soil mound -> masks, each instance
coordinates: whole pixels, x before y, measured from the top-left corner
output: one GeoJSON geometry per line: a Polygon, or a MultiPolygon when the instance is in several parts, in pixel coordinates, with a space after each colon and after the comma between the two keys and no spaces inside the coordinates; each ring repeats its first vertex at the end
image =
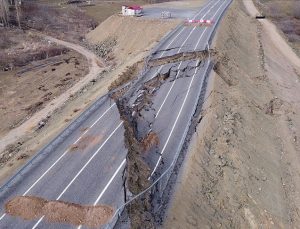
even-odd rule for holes
{"type": "Polygon", "coordinates": [[[105,21],[99,25],[96,29],[87,34],[87,38],[90,42],[95,43],[100,43],[107,39],[111,37],[116,38],[117,44],[114,50],[114,53],[118,61],[124,60],[128,57],[135,56],[139,52],[149,50],[154,44],[160,40],[160,38],[177,25],[179,21],[175,20],[167,20],[165,21],[157,19],[146,19],[129,17],[125,17],[118,15],[113,15],[105,21]]]}
{"type": "Polygon", "coordinates": [[[14,216],[19,217],[26,220],[32,220],[37,219],[43,216],[48,222],[65,223],[75,225],[85,225],[89,227],[98,227],[107,223],[111,218],[113,214],[113,210],[110,206],[102,205],[91,206],[87,205],[82,205],[60,201],[49,201],[42,198],[31,196],[18,196],[6,203],[5,208],[5,212],[10,215],[14,216]]]}

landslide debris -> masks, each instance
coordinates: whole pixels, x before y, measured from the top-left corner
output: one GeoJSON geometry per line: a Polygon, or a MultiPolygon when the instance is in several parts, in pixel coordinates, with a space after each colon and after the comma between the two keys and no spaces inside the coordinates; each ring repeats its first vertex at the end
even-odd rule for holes
{"type": "Polygon", "coordinates": [[[182,62],[180,61],[196,60],[200,60],[200,61],[208,58],[209,56],[209,54],[212,58],[217,55],[217,52],[216,51],[211,49],[212,50],[204,50],[189,52],[181,52],[174,55],[158,58],[152,59],[148,62],[148,66],[150,67],[154,67],[163,65],[171,63],[182,62]]]}
{"type": "MultiPolygon", "coordinates": [[[[116,103],[119,110],[125,131],[124,133],[125,145],[128,151],[127,154],[126,182],[125,184],[128,191],[133,194],[136,195],[145,190],[150,185],[150,181],[147,179],[150,175],[150,171],[149,167],[146,163],[143,158],[143,144],[137,140],[137,127],[136,116],[126,106],[124,100],[117,100],[116,103]]],[[[127,211],[129,215],[132,228],[153,228],[153,217],[151,213],[151,198],[149,193],[144,193],[146,194],[142,197],[134,200],[126,206],[127,211]]]]}
{"type": "Polygon", "coordinates": [[[142,60],[137,62],[132,65],[127,67],[124,72],[123,72],[112,82],[108,88],[109,91],[112,91],[128,83],[137,77],[142,69],[144,62],[144,60],[142,60]]]}
{"type": "MultiPolygon", "coordinates": [[[[146,160],[146,156],[148,152],[153,152],[158,153],[157,149],[160,143],[159,137],[151,128],[151,124],[154,120],[147,120],[142,116],[147,112],[154,112],[153,104],[152,100],[156,93],[164,83],[172,81],[181,77],[188,77],[191,72],[202,63],[202,60],[208,57],[211,50],[206,50],[197,52],[181,54],[170,57],[162,58],[146,62],[146,69],[156,66],[181,61],[185,62],[182,67],[178,70],[178,64],[170,65],[169,68],[162,69],[154,76],[150,78],[146,78],[143,74],[138,77],[136,77],[142,68],[144,62],[140,62],[127,69],[111,86],[111,97],[116,102],[125,131],[124,133],[125,145],[128,151],[127,160],[125,187],[128,193],[126,195],[126,201],[130,200],[132,195],[136,196],[145,190],[151,185],[150,174],[151,172],[146,160]],[[134,78],[135,80],[129,84],[134,78]]],[[[126,207],[127,212],[129,216],[132,228],[155,228],[155,222],[153,196],[147,192],[130,202],[126,207]]]]}
{"type": "Polygon", "coordinates": [[[84,225],[92,228],[96,228],[109,222],[113,214],[113,210],[112,207],[105,205],[95,205],[97,206],[82,205],[61,201],[50,201],[39,197],[29,196],[17,196],[5,204],[5,212],[10,215],[15,217],[19,217],[25,220],[36,220],[43,216],[47,221],[51,222],[68,224],[77,225],[84,225]]]}
{"type": "MultiPolygon", "coordinates": [[[[276,46],[271,46],[269,51],[275,51],[278,56],[266,56],[265,61],[271,65],[267,72],[263,61],[261,41],[259,35],[259,28],[255,19],[251,19],[245,11],[242,1],[234,1],[221,23],[215,44],[219,54],[215,68],[216,73],[210,83],[210,89],[202,113],[202,119],[190,145],[188,154],[180,178],[179,185],[173,197],[173,201],[163,228],[297,228],[299,224],[299,202],[298,198],[299,188],[299,154],[297,150],[297,126],[299,116],[295,110],[297,103],[291,103],[296,97],[299,86],[295,83],[298,77],[293,75],[291,66],[283,68],[282,60],[286,61],[286,57],[277,52],[276,46]],[[281,96],[274,91],[276,87],[280,88],[281,96]],[[289,131],[285,129],[284,125],[288,125],[289,131]],[[277,86],[272,87],[271,80],[277,86]],[[283,84],[285,88],[281,87],[278,83],[283,84]]],[[[268,55],[266,46],[272,43],[264,32],[262,37],[264,52],[268,55]]]]}

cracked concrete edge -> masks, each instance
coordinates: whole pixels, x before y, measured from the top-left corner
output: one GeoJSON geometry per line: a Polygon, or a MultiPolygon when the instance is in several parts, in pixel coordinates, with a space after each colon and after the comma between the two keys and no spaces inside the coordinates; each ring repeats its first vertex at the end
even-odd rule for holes
{"type": "Polygon", "coordinates": [[[207,89],[207,85],[209,80],[209,76],[211,73],[214,63],[210,61],[208,69],[204,77],[202,88],[199,92],[198,101],[195,105],[193,110],[189,124],[186,129],[184,136],[184,140],[181,147],[180,146],[178,152],[176,152],[175,157],[177,157],[176,162],[173,167],[172,171],[169,176],[163,192],[161,195],[161,206],[156,214],[156,223],[162,224],[163,220],[166,215],[168,208],[168,204],[175,190],[173,188],[179,175],[179,171],[185,159],[188,150],[188,146],[196,129],[197,126],[201,121],[199,117],[200,116],[206,93],[207,89]]]}

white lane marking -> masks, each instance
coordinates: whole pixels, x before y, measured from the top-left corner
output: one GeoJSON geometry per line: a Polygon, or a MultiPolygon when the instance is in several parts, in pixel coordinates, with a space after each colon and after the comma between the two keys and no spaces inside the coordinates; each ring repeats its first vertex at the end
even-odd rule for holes
{"type": "MultiPolygon", "coordinates": [[[[27,194],[43,177],[60,161],[66,154],[69,150],[68,148],[51,166],[40,176],[38,180],[34,181],[36,182],[29,187],[31,188],[28,188],[26,192],[23,193],[23,196],[27,194]]],[[[93,125],[95,125],[97,121],[98,122],[113,106],[113,105],[103,113],[97,120],[93,125]]],[[[90,127],[73,143],[75,144],[86,134],[91,127],[90,127]]]]}
{"type": "MultiPolygon", "coordinates": [[[[122,125],[123,121],[119,123],[119,124],[108,137],[95,152],[85,164],[75,176],[56,199],[57,200],[59,200],[72,184],[83,171],[90,163],[94,158],[100,151],[107,142],[120,127],[122,125]]],[[[43,217],[33,226],[33,228],[32,229],[36,228],[40,222],[41,222],[43,217]]]]}
{"type": "Polygon", "coordinates": [[[89,129],[93,127],[107,112],[113,107],[117,104],[113,103],[99,118],[89,127],[89,129]]]}
{"type": "MultiPolygon", "coordinates": [[[[176,35],[174,39],[172,39],[172,40],[167,46],[160,56],[158,57],[161,58],[169,47],[175,40],[186,28],[187,27],[183,27],[180,32],[176,35]]],[[[203,11],[214,1],[211,1],[201,9],[193,18],[194,19],[203,11]]],[[[162,65],[153,75],[150,79],[150,80],[154,78],[161,70],[163,67],[162,65]]],[[[179,50],[180,51],[183,45],[182,45],[179,50]]]]}
{"type": "MultiPolygon", "coordinates": [[[[169,47],[175,40],[186,28],[187,27],[183,27],[181,30],[172,40],[167,46],[160,56],[158,57],[161,58],[169,47]]],[[[194,19],[203,11],[214,1],[210,1],[207,5],[200,10],[193,18],[194,19]]],[[[180,49],[182,47],[181,45],[180,49]]]]}
{"type": "MultiPolygon", "coordinates": [[[[99,201],[109,186],[110,184],[118,173],[121,168],[126,161],[126,159],[125,158],[114,174],[111,178],[108,183],[102,191],[96,200],[93,205],[95,206],[99,201]]],[[[171,45],[174,41],[181,33],[186,28],[183,28],[168,45],[166,49],[171,45]]],[[[178,52],[176,53],[180,52],[181,49],[189,37],[190,35],[189,35],[181,46],[178,52]]],[[[202,9],[199,13],[194,16],[194,18],[204,10],[211,2],[209,4],[202,9]]],[[[161,70],[163,66],[161,66],[158,71],[153,75],[156,75],[161,70]]],[[[161,58],[165,52],[164,50],[160,56],[161,58]]],[[[81,225],[77,227],[79,228],[77,229],[81,229],[82,225],[81,225]]],[[[195,28],[190,32],[191,35],[194,30],[195,28]]],[[[183,63],[181,62],[178,68],[180,68],[180,65],[183,63]]],[[[169,90],[168,95],[170,92],[169,90]]],[[[163,105],[165,102],[164,100],[163,105]]],[[[204,17],[206,14],[203,16],[204,17]]]]}
{"type": "MultiPolygon", "coordinates": [[[[27,194],[45,175],[63,158],[68,151],[67,149],[62,156],[56,161],[52,165],[51,167],[46,170],[46,171],[23,195],[23,196],[27,194]]],[[[72,144],[76,144],[88,131],[91,128],[116,104],[114,102],[105,112],[105,113],[98,118],[76,141],[72,144]]],[[[186,28],[183,28],[168,45],[167,48],[170,46],[181,33],[186,28]]],[[[192,18],[195,18],[206,8],[213,2],[211,1],[192,18]]],[[[5,217],[6,213],[5,213],[0,217],[0,221],[5,217]]],[[[163,66],[161,66],[159,70],[155,73],[155,75],[161,70],[163,66]]],[[[164,50],[160,56],[161,58],[165,52],[164,50]]],[[[163,103],[164,104],[166,99],[165,99],[163,103]]],[[[39,220],[41,221],[43,217],[39,220]]],[[[181,45],[180,50],[182,47],[181,45]]],[[[160,110],[162,107],[161,105],[160,110]]],[[[214,6],[216,4],[215,2],[214,6]]],[[[193,31],[195,29],[194,27],[193,31]]],[[[206,14],[203,16],[204,17],[206,14]]],[[[168,93],[169,94],[170,90],[168,93]]]]}
{"type": "MultiPolygon", "coordinates": [[[[204,35],[204,33],[207,29],[209,27],[206,27],[198,40],[194,50],[197,48],[201,40],[203,35],[204,35]]],[[[214,18],[219,11],[222,7],[223,5],[226,1],[225,0],[215,13],[212,18],[214,18]]]]}
{"type": "MultiPolygon", "coordinates": [[[[175,79],[172,83],[171,87],[170,87],[168,92],[163,101],[163,102],[158,110],[158,111],[155,116],[156,117],[158,116],[168,97],[176,82],[176,80],[179,74],[180,70],[179,70],[181,65],[183,62],[182,60],[177,68],[178,71],[177,72],[175,79]]],[[[186,39],[182,44],[180,48],[177,53],[178,54],[181,50],[186,41],[187,41],[194,31],[196,27],[194,27],[189,34],[186,39]]],[[[220,2],[220,0],[218,1],[212,6],[211,7],[202,17],[201,19],[203,19],[211,10],[214,6],[220,2]]],[[[206,29],[202,32],[201,37],[202,37],[207,28],[204,28],[206,29]]],[[[198,47],[196,46],[193,51],[198,47]]],[[[198,40],[199,41],[201,38],[198,40]]]]}
{"type": "Polygon", "coordinates": [[[37,228],[38,224],[43,220],[44,216],[42,216],[32,228],[33,229],[37,228]]]}
{"type": "MultiPolygon", "coordinates": [[[[30,192],[33,187],[47,174],[68,152],[70,150],[68,148],[51,166],[30,186],[22,195],[23,196],[24,196],[29,192],[30,192]]],[[[113,104],[91,125],[88,129],[84,131],[81,135],[73,144],[75,144],[91,129],[99,120],[103,118],[106,113],[116,104],[113,104]]],[[[6,213],[5,213],[0,217],[0,221],[5,217],[6,213]]]]}
{"type": "Polygon", "coordinates": [[[98,204],[99,201],[109,186],[112,182],[113,180],[116,176],[125,163],[126,161],[126,159],[124,159],[120,165],[111,178],[100,194],[97,198],[93,205],[94,205],[94,206],[98,204]]]}
{"type": "Polygon", "coordinates": [[[0,217],[0,221],[5,217],[6,213],[5,213],[0,217]]]}
{"type": "Polygon", "coordinates": [[[190,91],[191,86],[195,76],[198,70],[198,67],[196,68],[191,81],[189,85],[189,87],[186,95],[182,104],[179,112],[173,125],[170,133],[168,137],[162,150],[158,160],[154,168],[154,169],[151,174],[150,177],[152,177],[158,166],[162,158],[162,156],[171,137],[176,126],[182,111],[185,104],[190,91]]]}
{"type": "MultiPolygon", "coordinates": [[[[173,132],[180,116],[184,106],[187,98],[190,91],[191,86],[195,76],[197,72],[199,67],[196,68],[191,81],[189,85],[189,87],[187,93],[185,97],[182,105],[174,123],[170,133],[164,146],[162,150],[158,160],[154,168],[154,169],[151,174],[150,177],[152,177],[158,166],[162,158],[162,156],[170,139],[173,132]]],[[[218,9],[213,16],[213,19],[217,13],[221,8],[226,1],[224,1],[218,9]]],[[[203,35],[206,28],[202,33],[198,41],[202,38],[203,35]]],[[[198,43],[200,42],[196,42],[198,43]]]]}
{"type": "MultiPolygon", "coordinates": [[[[108,182],[97,198],[95,202],[94,201],[93,206],[96,206],[108,188],[109,186],[112,182],[116,176],[119,172],[120,170],[124,165],[126,161],[126,159],[124,159],[113,175],[108,182]]],[[[82,226],[83,225],[79,225],[77,229],[80,229],[82,226]]]]}

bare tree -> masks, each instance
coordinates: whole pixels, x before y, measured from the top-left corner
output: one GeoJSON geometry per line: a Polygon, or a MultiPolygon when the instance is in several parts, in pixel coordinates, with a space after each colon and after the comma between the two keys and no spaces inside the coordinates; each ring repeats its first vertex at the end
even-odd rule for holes
{"type": "Polygon", "coordinates": [[[16,17],[18,25],[18,26],[21,30],[20,15],[20,7],[21,1],[17,0],[15,0],[15,3],[16,17]]]}
{"type": "Polygon", "coordinates": [[[8,1],[6,0],[0,0],[0,15],[1,21],[4,26],[9,26],[9,12],[8,1]]]}
{"type": "Polygon", "coordinates": [[[20,16],[21,10],[21,0],[0,0],[0,22],[5,26],[9,26],[11,22],[14,23],[16,22],[18,24],[19,28],[21,28],[21,24],[20,22],[21,14],[20,16]]]}

